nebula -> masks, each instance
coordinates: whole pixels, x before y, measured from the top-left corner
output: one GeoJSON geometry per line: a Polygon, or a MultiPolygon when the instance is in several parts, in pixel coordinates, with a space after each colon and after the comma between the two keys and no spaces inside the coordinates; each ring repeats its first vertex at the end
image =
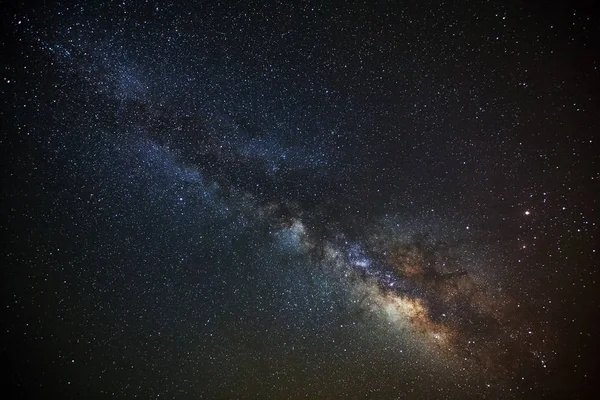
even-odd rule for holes
{"type": "MultiPolygon", "coordinates": [[[[392,330],[408,332],[410,337],[427,351],[436,353],[439,362],[466,362],[476,370],[494,371],[497,376],[506,378],[517,373],[515,359],[534,359],[535,347],[522,345],[524,319],[514,318],[514,300],[486,284],[473,270],[473,266],[461,265],[460,253],[444,242],[436,240],[429,235],[420,234],[399,239],[381,229],[365,228],[366,234],[360,243],[347,240],[343,234],[333,232],[329,238],[314,234],[299,218],[294,217],[288,220],[280,216],[276,219],[277,240],[318,261],[330,278],[346,283],[350,289],[349,301],[359,306],[363,311],[389,325],[392,330]]],[[[271,205],[271,216],[276,215],[277,205],[271,205]]]]}

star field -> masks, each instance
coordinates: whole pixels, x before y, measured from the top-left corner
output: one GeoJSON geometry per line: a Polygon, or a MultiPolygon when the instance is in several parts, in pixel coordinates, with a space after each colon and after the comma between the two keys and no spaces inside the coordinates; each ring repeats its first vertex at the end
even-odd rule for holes
{"type": "Polygon", "coordinates": [[[2,133],[3,331],[4,387],[10,398],[331,399],[484,399],[595,398],[600,308],[597,293],[597,152],[599,68],[598,19],[591,6],[466,0],[455,2],[258,2],[214,1],[167,3],[132,1],[3,5],[1,52],[4,66],[0,80],[2,133]]]}

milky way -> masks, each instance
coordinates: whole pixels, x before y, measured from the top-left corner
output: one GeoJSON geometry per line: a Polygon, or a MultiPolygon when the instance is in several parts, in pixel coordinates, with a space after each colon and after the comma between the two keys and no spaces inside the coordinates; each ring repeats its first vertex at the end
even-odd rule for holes
{"type": "Polygon", "coordinates": [[[598,20],[589,7],[498,2],[337,4],[302,2],[213,2],[151,3],[124,1],[50,5],[5,5],[3,16],[2,136],[3,189],[2,226],[5,236],[3,288],[3,358],[9,398],[282,398],[465,399],[594,398],[598,328],[596,221],[597,156],[593,150],[598,124],[598,20]]]}

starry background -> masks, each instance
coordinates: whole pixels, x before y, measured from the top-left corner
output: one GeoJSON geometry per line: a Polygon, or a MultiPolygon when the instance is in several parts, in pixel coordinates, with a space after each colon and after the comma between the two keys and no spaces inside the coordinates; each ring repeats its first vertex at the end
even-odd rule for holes
{"type": "Polygon", "coordinates": [[[115,2],[2,3],[2,228],[4,238],[2,288],[2,350],[4,391],[14,398],[220,398],[299,398],[448,399],[595,398],[600,309],[597,293],[597,155],[599,67],[599,20],[589,4],[504,1],[406,2],[205,1],[180,3],[123,1],[115,2]]]}

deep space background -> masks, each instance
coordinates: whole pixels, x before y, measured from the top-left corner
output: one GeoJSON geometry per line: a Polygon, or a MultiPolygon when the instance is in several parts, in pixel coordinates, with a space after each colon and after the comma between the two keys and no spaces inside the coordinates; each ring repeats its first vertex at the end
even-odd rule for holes
{"type": "Polygon", "coordinates": [[[209,1],[155,2],[127,1],[0,2],[2,20],[0,93],[2,186],[2,328],[3,398],[318,399],[480,399],[597,398],[600,310],[597,243],[598,155],[600,59],[600,23],[592,3],[497,1],[209,1]]]}

